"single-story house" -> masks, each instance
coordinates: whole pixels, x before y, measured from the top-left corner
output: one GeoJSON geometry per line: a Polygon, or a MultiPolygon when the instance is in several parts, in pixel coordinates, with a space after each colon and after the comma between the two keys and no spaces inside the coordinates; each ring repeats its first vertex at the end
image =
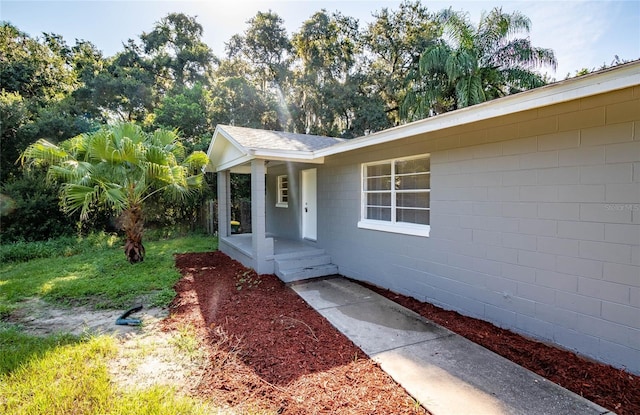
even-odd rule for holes
{"type": "Polygon", "coordinates": [[[261,273],[275,273],[286,282],[322,275],[338,274],[370,283],[561,346],[634,373],[640,373],[640,61],[634,62],[349,140],[218,125],[208,151],[211,162],[205,169],[217,173],[220,250],[261,273]],[[251,234],[230,233],[230,173],[251,174],[252,224],[251,234]]]}

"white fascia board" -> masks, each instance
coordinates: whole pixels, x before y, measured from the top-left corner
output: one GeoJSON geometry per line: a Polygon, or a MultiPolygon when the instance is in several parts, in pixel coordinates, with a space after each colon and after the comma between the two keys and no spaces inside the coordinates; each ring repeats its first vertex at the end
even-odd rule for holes
{"type": "Polygon", "coordinates": [[[351,140],[314,152],[315,157],[327,156],[392,141],[399,139],[489,119],[543,107],[635,86],[640,85],[640,60],[634,62],[580,77],[558,82],[553,84],[446,113],[407,124],[351,140]]]}
{"type": "Polygon", "coordinates": [[[219,171],[230,170],[235,167],[237,166],[251,161],[254,157],[250,155],[245,155],[245,156],[231,160],[223,164],[218,166],[215,170],[215,171],[219,171]]]}
{"type": "Polygon", "coordinates": [[[223,137],[241,152],[247,154],[248,154],[249,150],[236,141],[233,137],[222,128],[219,126],[217,126],[216,129],[223,137]]]}
{"type": "Polygon", "coordinates": [[[210,172],[226,170],[237,165],[246,162],[246,158],[250,152],[245,147],[240,144],[228,133],[219,125],[217,125],[210,144],[207,151],[207,155],[210,161],[203,169],[204,172],[210,172]],[[219,140],[223,140],[229,143],[245,156],[234,159],[216,167],[212,164],[212,158],[214,149],[218,144],[219,140]]]}
{"type": "Polygon", "coordinates": [[[258,149],[251,149],[250,154],[257,158],[269,160],[294,161],[299,161],[311,163],[322,164],[323,162],[323,157],[317,157],[314,153],[309,151],[289,150],[280,150],[258,149]]]}

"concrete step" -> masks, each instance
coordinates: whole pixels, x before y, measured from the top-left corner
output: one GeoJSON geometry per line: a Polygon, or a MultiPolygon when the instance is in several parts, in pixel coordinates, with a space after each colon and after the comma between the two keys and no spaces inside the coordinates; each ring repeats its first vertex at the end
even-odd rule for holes
{"type": "Polygon", "coordinates": [[[324,276],[338,274],[338,268],[336,264],[329,263],[324,264],[306,267],[287,269],[278,269],[275,273],[282,281],[286,283],[324,276]]]}
{"type": "Polygon", "coordinates": [[[297,258],[311,256],[322,255],[326,253],[325,249],[321,249],[309,247],[299,251],[292,252],[281,254],[277,254],[272,257],[277,261],[282,260],[295,259],[297,258]]]}
{"type": "Polygon", "coordinates": [[[288,259],[275,259],[275,267],[276,271],[281,270],[287,270],[299,268],[304,268],[316,266],[331,263],[331,257],[328,255],[323,253],[323,254],[312,255],[308,256],[307,255],[300,257],[288,259]]]}

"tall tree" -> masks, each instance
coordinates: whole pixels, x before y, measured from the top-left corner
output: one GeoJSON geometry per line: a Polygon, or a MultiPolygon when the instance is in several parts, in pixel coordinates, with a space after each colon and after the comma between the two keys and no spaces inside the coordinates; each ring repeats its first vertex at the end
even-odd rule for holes
{"type": "Polygon", "coordinates": [[[87,126],[81,124],[79,114],[69,101],[70,95],[78,85],[77,76],[70,63],[71,50],[59,35],[45,33],[42,38],[33,38],[9,23],[0,23],[0,111],[0,178],[2,182],[19,174],[19,170],[15,162],[26,146],[36,138],[45,136],[55,141],[69,137],[83,131],[87,126]]]}
{"type": "Polygon", "coordinates": [[[202,175],[200,169],[209,161],[205,153],[197,151],[185,157],[184,148],[173,131],[157,130],[152,133],[145,133],[140,126],[130,123],[104,127],[95,133],[80,135],[56,145],[44,140],[39,140],[27,148],[22,156],[22,162],[28,166],[47,166],[48,179],[62,182],[61,199],[67,212],[81,211],[81,219],[87,219],[90,212],[98,206],[106,206],[121,214],[122,227],[126,235],[125,254],[131,263],[143,261],[145,251],[142,241],[144,225],[144,201],[160,191],[176,199],[185,198],[197,191],[202,185],[202,175]]]}
{"type": "Polygon", "coordinates": [[[418,67],[421,54],[436,41],[441,32],[438,22],[425,6],[418,1],[403,1],[397,10],[391,10],[384,8],[379,12],[374,14],[375,20],[366,27],[363,36],[365,53],[369,62],[366,66],[371,84],[374,88],[374,92],[384,100],[391,125],[396,124],[400,121],[399,108],[404,99],[407,89],[407,85],[418,72],[418,67]]]}
{"type": "Polygon", "coordinates": [[[403,104],[403,115],[408,119],[420,118],[453,109],[460,108],[479,103],[499,97],[544,85],[546,79],[534,70],[544,66],[556,67],[556,59],[552,50],[533,46],[528,37],[518,37],[520,33],[528,34],[530,27],[530,20],[520,12],[504,13],[501,8],[494,8],[488,13],[483,13],[478,25],[474,26],[469,20],[467,15],[450,9],[443,11],[441,15],[447,37],[425,51],[420,58],[420,77],[411,84],[411,89],[403,104]]]}
{"type": "Polygon", "coordinates": [[[242,35],[234,35],[226,45],[227,54],[229,58],[238,58],[249,62],[253,67],[253,76],[261,92],[265,97],[270,96],[278,100],[277,93],[281,94],[289,75],[291,44],[285,28],[283,19],[275,13],[270,12],[259,12],[246,23],[250,26],[242,35]]]}
{"type": "Polygon", "coordinates": [[[338,135],[348,128],[351,119],[349,115],[342,117],[346,113],[339,108],[345,105],[333,106],[342,98],[349,99],[344,87],[351,82],[359,49],[357,20],[336,13],[329,15],[325,10],[321,10],[308,19],[294,36],[292,42],[296,56],[301,63],[295,75],[296,97],[295,103],[299,106],[298,127],[300,131],[316,134],[338,135]]]}
{"type": "Polygon", "coordinates": [[[179,88],[186,86],[191,86],[196,82],[206,82],[206,75],[216,60],[210,48],[202,39],[203,33],[203,27],[197,22],[195,17],[188,16],[182,13],[170,13],[155,24],[154,29],[148,33],[144,33],[140,36],[144,51],[149,56],[156,75],[160,78],[158,82],[165,83],[169,87],[175,86],[179,88]]]}
{"type": "Polygon", "coordinates": [[[199,82],[190,87],[175,88],[163,97],[158,107],[154,108],[154,125],[165,128],[177,129],[180,133],[183,139],[190,142],[196,142],[204,133],[213,133],[214,126],[211,125],[210,114],[210,107],[211,97],[210,92],[199,82]]]}
{"type": "Polygon", "coordinates": [[[43,106],[53,100],[61,98],[75,88],[75,75],[67,62],[67,47],[59,36],[46,34],[43,42],[33,38],[9,23],[1,22],[0,27],[0,84],[5,92],[16,92],[26,99],[34,99],[33,104],[43,106]]]}

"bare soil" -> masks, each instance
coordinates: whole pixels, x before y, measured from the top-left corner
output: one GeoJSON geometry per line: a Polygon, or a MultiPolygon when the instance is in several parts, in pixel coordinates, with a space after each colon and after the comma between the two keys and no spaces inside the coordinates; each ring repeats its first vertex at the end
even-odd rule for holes
{"type": "MultiPolygon", "coordinates": [[[[236,409],[292,414],[402,414],[427,413],[412,398],[361,351],[273,275],[257,275],[218,251],[209,253],[177,255],[176,263],[183,276],[176,286],[177,296],[170,309],[172,315],[166,321],[166,330],[180,324],[192,324],[197,327],[209,357],[209,363],[196,390],[197,394],[236,409]]],[[[378,288],[368,286],[386,297],[463,336],[621,415],[640,414],[640,377],[618,369],[582,358],[571,352],[528,339],[494,325],[378,288]]]]}

